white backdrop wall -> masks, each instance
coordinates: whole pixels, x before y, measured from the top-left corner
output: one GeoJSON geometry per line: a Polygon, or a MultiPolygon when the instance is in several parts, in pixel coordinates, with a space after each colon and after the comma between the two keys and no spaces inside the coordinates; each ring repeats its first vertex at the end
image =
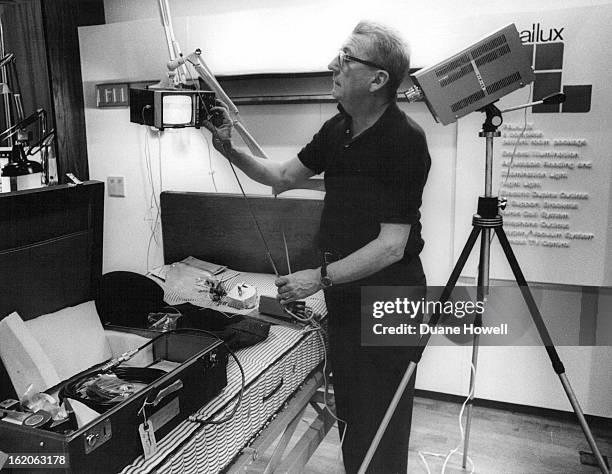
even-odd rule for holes
{"type": "MultiPolygon", "coordinates": [[[[167,53],[155,0],[105,1],[107,24],[79,29],[85,100],[90,178],[105,181],[109,175],[126,177],[126,198],[105,198],[104,271],[129,270],[142,273],[162,262],[160,235],[154,198],[163,190],[239,192],[227,162],[215,152],[209,153],[209,133],[195,130],[169,131],[160,134],[130,123],[128,109],[96,109],[94,87],[95,83],[157,79],[163,77],[167,53]]],[[[203,46],[208,64],[218,74],[261,72],[322,70],[357,20],[364,17],[382,20],[403,31],[412,45],[414,66],[428,66],[501,26],[497,23],[487,23],[486,14],[508,13],[510,23],[514,12],[534,10],[533,2],[435,2],[435,6],[414,2],[378,1],[375,15],[364,2],[314,2],[305,7],[296,1],[273,0],[256,3],[237,0],[222,2],[198,2],[193,0],[171,1],[175,33],[185,52],[203,46]],[[471,22],[478,25],[468,32],[455,26],[471,22]]],[[[400,105],[426,129],[433,163],[422,209],[426,247],[422,255],[430,284],[444,284],[456,258],[457,242],[463,240],[471,222],[458,219],[456,209],[473,208],[471,190],[467,198],[456,189],[458,172],[463,182],[466,170],[458,165],[458,124],[443,127],[435,123],[423,103],[400,105]]],[[[481,349],[476,397],[565,410],[571,409],[542,347],[487,347],[481,349]]],[[[293,156],[335,109],[333,104],[298,105],[243,106],[240,110],[246,124],[273,160],[293,156]]],[[[560,355],[586,413],[612,417],[610,365],[612,358],[610,347],[559,347],[560,355]]],[[[418,371],[417,388],[456,394],[468,392],[470,346],[431,347],[426,351],[418,371]]],[[[541,302],[542,313],[552,315],[552,323],[570,327],[581,312],[580,292],[574,287],[559,287],[555,299],[541,302]]],[[[554,8],[602,5],[612,3],[579,1],[537,2],[542,12],[554,8]]],[[[249,181],[239,173],[248,193],[269,193],[269,189],[249,181]]],[[[609,314],[611,300],[608,295],[599,299],[600,315],[609,314]]],[[[478,162],[471,172],[473,181],[478,181],[481,171],[478,162]]],[[[608,318],[601,317],[601,327],[610,329],[608,318]]]]}

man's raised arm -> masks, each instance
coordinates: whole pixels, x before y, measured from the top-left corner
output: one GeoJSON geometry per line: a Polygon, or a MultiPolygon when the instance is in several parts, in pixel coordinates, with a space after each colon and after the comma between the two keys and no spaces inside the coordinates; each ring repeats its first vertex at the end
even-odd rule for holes
{"type": "Polygon", "coordinates": [[[212,133],[214,147],[223,155],[253,180],[265,185],[272,186],[276,194],[292,188],[296,184],[309,178],[315,174],[310,169],[303,165],[297,157],[281,162],[274,161],[257,157],[236,148],[232,140],[233,125],[227,107],[221,102],[217,100],[218,106],[211,109],[212,114],[222,118],[222,122],[218,127],[208,120],[204,122],[205,127],[212,133]]]}

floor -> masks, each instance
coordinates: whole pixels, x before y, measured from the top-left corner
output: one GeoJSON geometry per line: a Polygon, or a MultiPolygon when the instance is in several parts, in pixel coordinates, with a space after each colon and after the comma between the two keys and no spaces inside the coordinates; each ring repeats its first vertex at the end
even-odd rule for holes
{"type": "MultiPolygon", "coordinates": [[[[600,471],[595,467],[581,464],[578,451],[591,451],[577,422],[511,412],[497,409],[477,407],[473,412],[469,454],[475,465],[475,473],[496,473],[561,474],[596,473],[600,471]]],[[[460,443],[458,416],[460,408],[459,404],[416,397],[415,401],[409,458],[409,473],[428,473],[427,469],[419,458],[419,451],[424,452],[446,453],[460,443]]],[[[344,472],[339,457],[339,442],[337,428],[333,427],[305,467],[305,474],[339,474],[344,472]]],[[[607,429],[592,429],[603,454],[612,459],[612,425],[607,429]]],[[[451,457],[446,467],[446,474],[470,473],[470,466],[465,470],[461,468],[461,455],[451,457]]],[[[441,473],[444,459],[426,455],[430,473],[441,473]]],[[[304,431],[316,413],[309,408],[300,424],[297,434],[304,431]]]]}

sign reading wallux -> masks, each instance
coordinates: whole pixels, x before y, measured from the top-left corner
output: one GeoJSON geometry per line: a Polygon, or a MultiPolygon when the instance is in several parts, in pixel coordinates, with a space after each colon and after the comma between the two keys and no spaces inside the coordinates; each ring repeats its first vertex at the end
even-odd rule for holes
{"type": "MultiPolygon", "coordinates": [[[[537,282],[597,286],[612,286],[612,208],[611,204],[612,160],[612,135],[604,124],[610,123],[612,106],[609,84],[612,68],[604,45],[612,40],[609,21],[612,16],[612,5],[530,13],[517,13],[512,16],[521,40],[531,56],[535,78],[532,88],[518,90],[502,98],[496,105],[503,109],[538,100],[555,92],[564,92],[567,100],[561,104],[539,105],[530,109],[504,113],[499,137],[494,140],[493,163],[493,194],[508,200],[503,213],[504,229],[527,280],[537,282]]],[[[457,189],[455,254],[459,255],[468,235],[478,196],[483,193],[485,144],[478,134],[484,120],[483,115],[474,113],[458,122],[457,189]]],[[[491,278],[515,279],[498,243],[494,239],[491,249],[491,278]]],[[[464,269],[465,276],[476,275],[478,252],[473,252],[464,269]]],[[[502,14],[485,19],[487,24],[508,21],[502,14]]]]}

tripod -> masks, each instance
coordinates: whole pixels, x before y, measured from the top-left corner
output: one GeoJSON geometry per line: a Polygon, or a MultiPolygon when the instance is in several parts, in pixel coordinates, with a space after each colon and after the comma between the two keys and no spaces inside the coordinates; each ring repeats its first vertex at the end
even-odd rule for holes
{"type": "MultiPolygon", "coordinates": [[[[500,136],[498,129],[502,122],[501,111],[491,103],[480,110],[487,115],[479,136],[486,139],[485,194],[479,197],[477,214],[473,216],[473,228],[454,268],[441,294],[439,301],[443,304],[448,300],[480,234],[481,238],[478,273],[477,294],[478,301],[484,301],[489,291],[490,238],[493,230],[496,234],[542,341],[550,359],[553,369],[558,376],[575,413],[600,469],[603,474],[610,473],[588,425],[583,412],[565,373],[565,369],[561,361],[535,301],[505,233],[503,229],[503,220],[499,213],[499,199],[492,195],[492,181],[493,139],[500,136]]],[[[358,472],[364,474],[368,467],[399,401],[419,362],[431,336],[430,331],[420,337],[415,356],[415,361],[411,361],[385,414],[377,432],[366,454],[358,472]]],[[[462,468],[466,467],[475,380],[475,370],[471,374],[462,468]]],[[[479,335],[475,334],[473,342],[472,363],[476,369],[477,364],[479,335]]],[[[428,326],[434,327],[439,323],[440,313],[436,312],[432,316],[428,326]]],[[[482,316],[477,312],[473,326],[482,326],[482,316]]],[[[534,104],[528,104],[522,107],[527,107],[534,104]]]]}

